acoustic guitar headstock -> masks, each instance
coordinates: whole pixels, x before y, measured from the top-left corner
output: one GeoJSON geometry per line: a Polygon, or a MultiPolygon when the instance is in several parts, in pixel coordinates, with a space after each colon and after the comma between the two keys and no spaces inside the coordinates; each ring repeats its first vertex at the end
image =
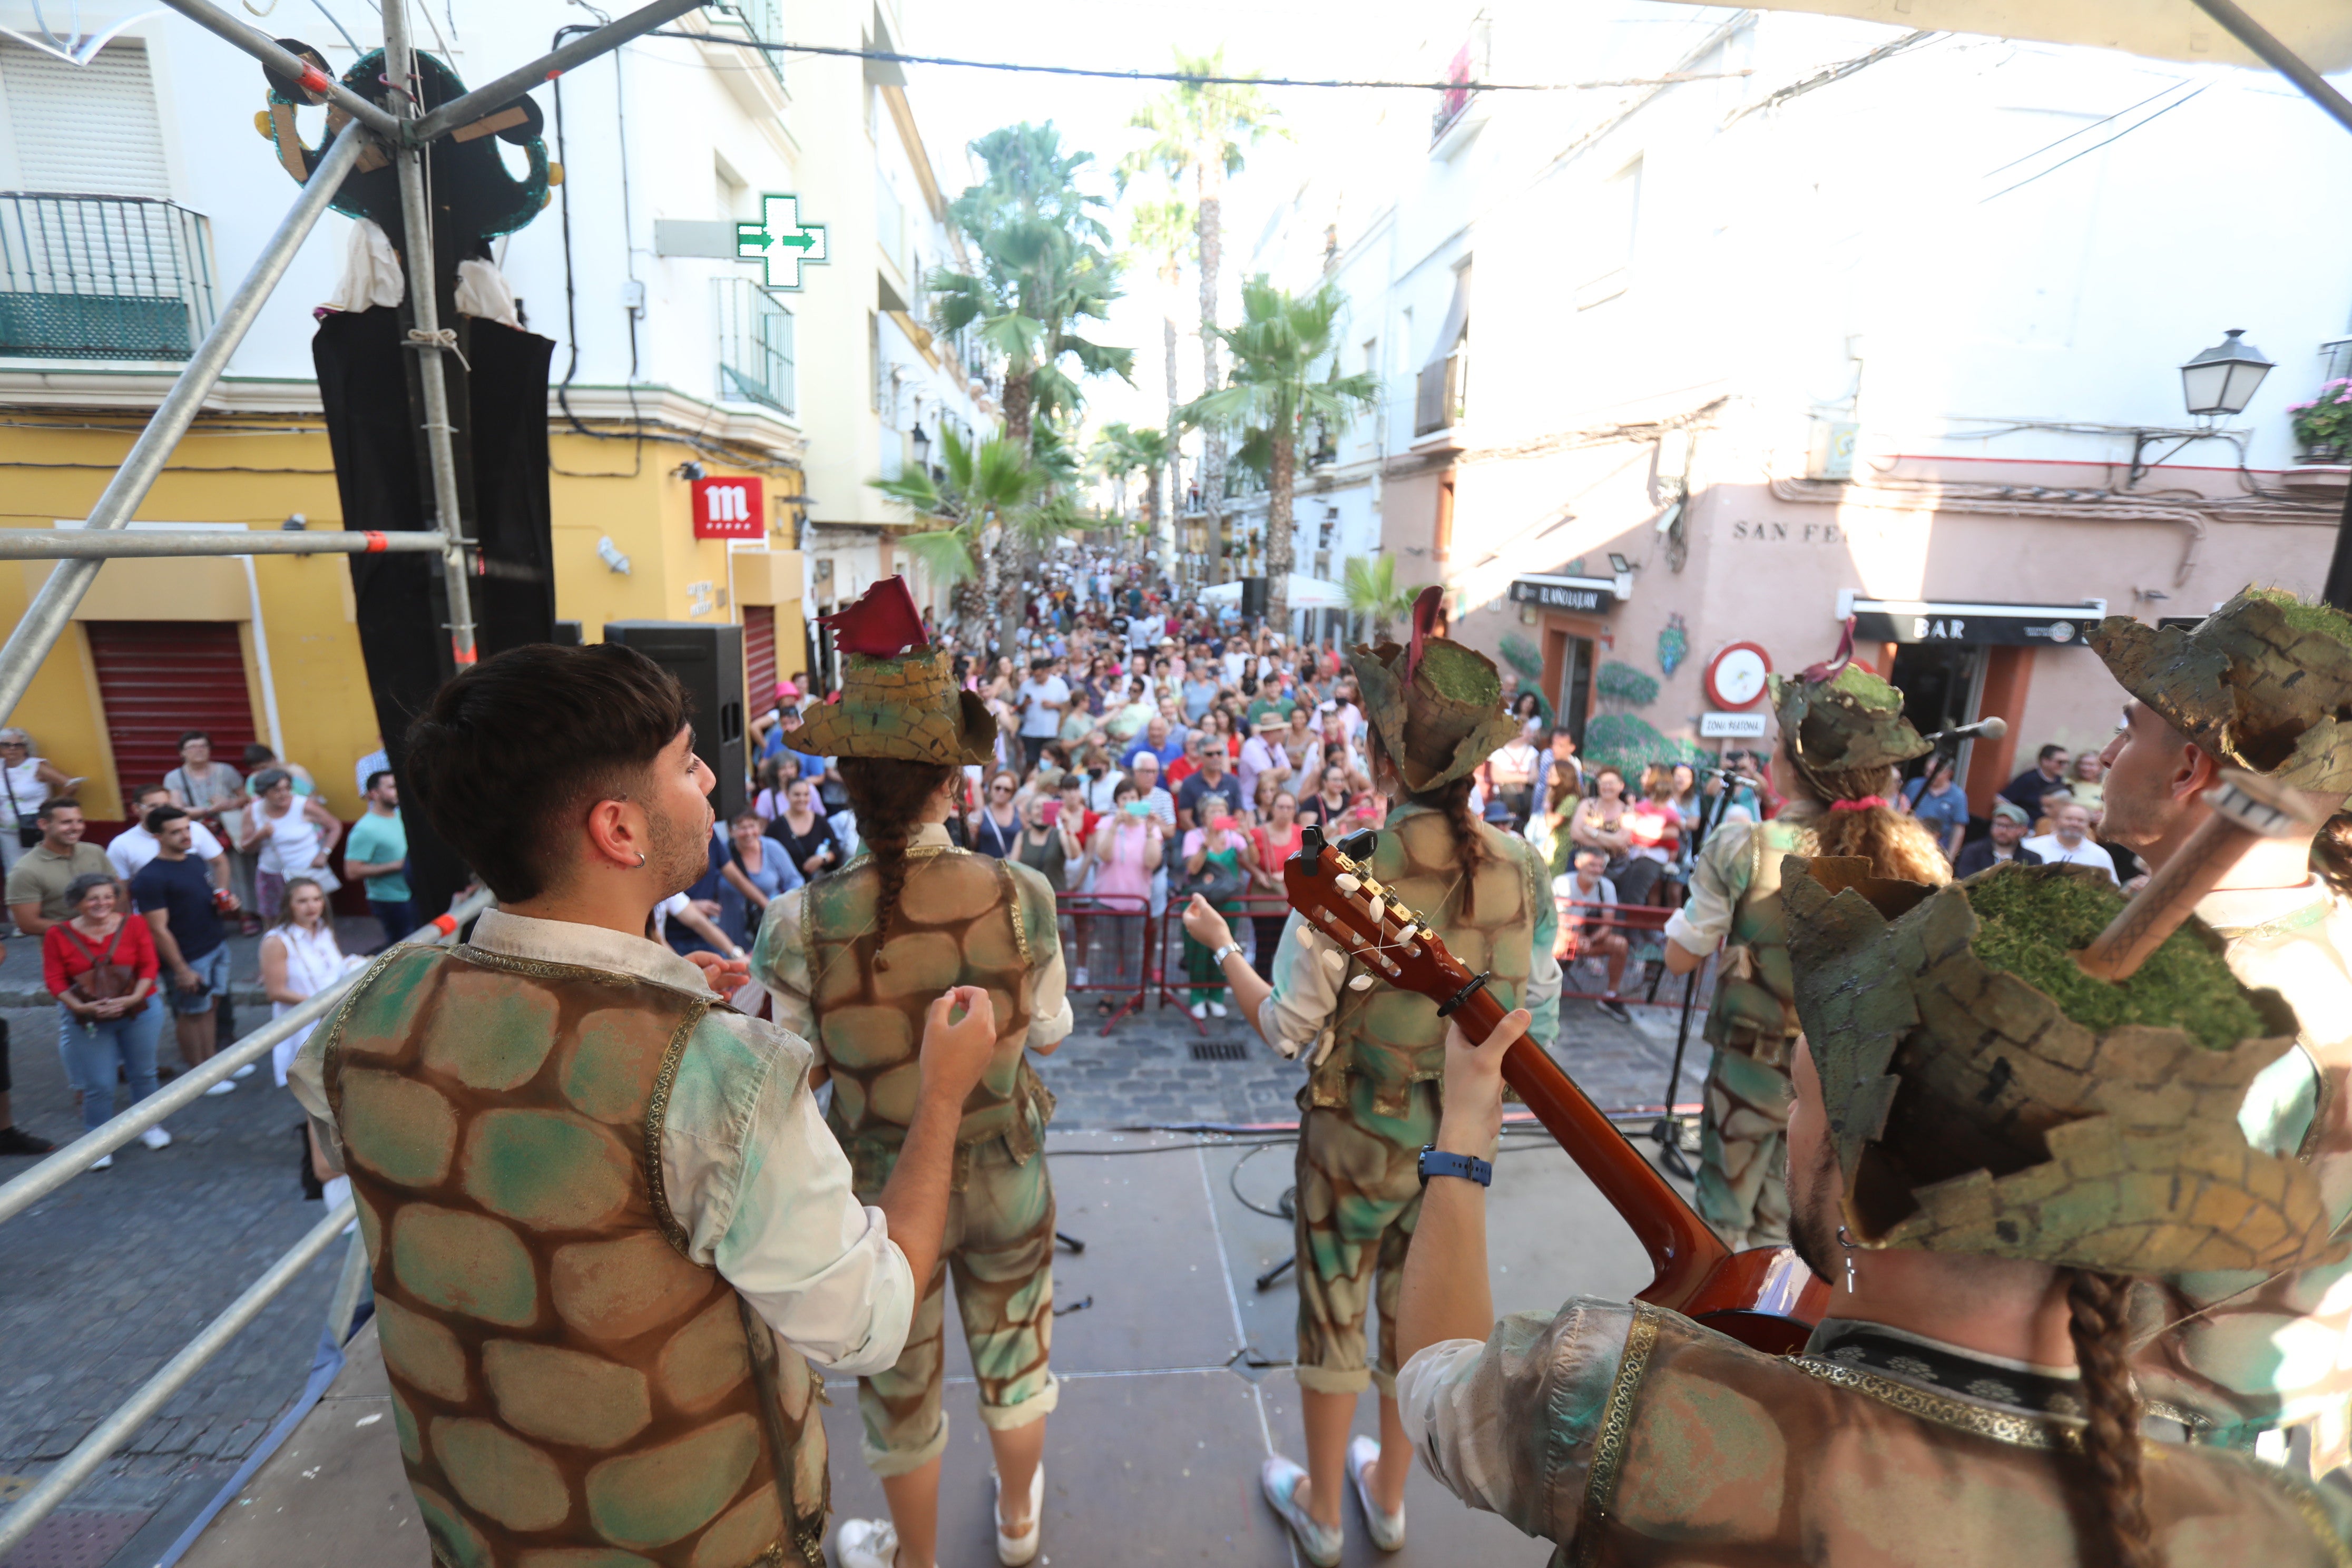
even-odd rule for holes
{"type": "Polygon", "coordinates": [[[1308,947],[1337,973],[1352,958],[1363,970],[1348,982],[1352,990],[1368,989],[1376,978],[1437,1001],[1442,1014],[1449,1014],[1482,984],[1484,977],[1471,973],[1452,955],[1422,917],[1373,876],[1367,864],[1376,843],[1376,834],[1368,829],[1328,843],[1317,825],[1303,827],[1300,850],[1284,862],[1285,894],[1289,904],[1301,914],[1308,947]]]}

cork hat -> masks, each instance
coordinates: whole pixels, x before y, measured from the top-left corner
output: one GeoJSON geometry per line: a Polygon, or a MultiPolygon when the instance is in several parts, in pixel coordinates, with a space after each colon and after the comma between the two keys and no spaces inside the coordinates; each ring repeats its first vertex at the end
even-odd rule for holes
{"type": "Polygon", "coordinates": [[[1503,710],[1500,678],[1495,664],[1483,654],[1433,633],[1443,601],[1443,589],[1424,588],[1413,606],[1412,640],[1406,647],[1385,641],[1376,648],[1360,645],[1348,658],[1362,698],[1362,708],[1410,792],[1419,795],[1463,777],[1518,733],[1518,722],[1503,710]]]}
{"type": "Polygon", "coordinates": [[[1925,754],[1934,749],[1904,717],[1902,690],[1851,661],[1854,622],[1848,618],[1838,652],[1828,661],[1810,667],[1796,677],[1768,676],[1769,695],[1791,758],[1800,773],[1825,799],[1834,795],[1822,775],[1861,769],[1891,767],[1925,754]]]}
{"type": "Polygon", "coordinates": [[[2194,626],[2149,627],[2126,616],[2106,616],[2087,638],[2123,687],[2193,742],[2225,763],[2301,790],[2342,800],[2352,793],[2352,616],[2329,606],[2306,605],[2283,591],[2249,586],[2194,626]]]}
{"type": "Polygon", "coordinates": [[[2306,1166],[2252,1149],[2237,1121],[2249,1080],[2294,1045],[2294,1014],[2273,991],[2247,991],[2230,975],[2216,938],[2195,923],[2174,933],[2131,981],[2116,987],[2083,975],[2066,954],[2123,904],[2105,877],[2088,867],[2011,865],[1941,889],[1872,877],[1867,859],[1789,857],[1782,863],[1796,1004],[1821,1080],[1827,1120],[1844,1182],[1843,1219],[1854,1244],[1999,1256],[2131,1275],[2218,1269],[2278,1271],[2334,1257],[2327,1207],[2306,1166]]]}
{"type": "Polygon", "coordinates": [[[793,738],[793,749],[817,756],[880,758],[955,764],[987,764],[993,760],[999,722],[978,694],[955,689],[948,650],[930,648],[903,577],[892,576],[877,583],[853,605],[819,622],[832,628],[843,659],[843,689],[829,700],[810,706],[793,738]]]}

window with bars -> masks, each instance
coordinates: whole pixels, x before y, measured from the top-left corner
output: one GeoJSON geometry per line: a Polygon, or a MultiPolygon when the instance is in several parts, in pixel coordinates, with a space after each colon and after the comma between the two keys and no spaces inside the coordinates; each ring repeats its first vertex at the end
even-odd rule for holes
{"type": "Polygon", "coordinates": [[[776,295],[748,278],[729,277],[713,279],[718,335],[718,392],[722,400],[751,402],[790,416],[795,414],[793,315],[776,295]]]}
{"type": "MultiPolygon", "coordinates": [[[[769,43],[782,42],[782,0],[719,0],[704,6],[705,14],[716,23],[733,23],[753,39],[769,43]]],[[[784,79],[782,53],[775,50],[760,50],[761,57],[780,83],[784,79]]]]}

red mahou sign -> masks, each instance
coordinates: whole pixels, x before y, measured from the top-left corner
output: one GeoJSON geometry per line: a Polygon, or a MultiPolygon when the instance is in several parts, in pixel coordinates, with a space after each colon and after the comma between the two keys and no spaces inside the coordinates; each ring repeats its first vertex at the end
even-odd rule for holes
{"type": "Polygon", "coordinates": [[[691,481],[694,536],[699,539],[762,539],[766,532],[763,480],[756,477],[704,478],[691,481]]]}

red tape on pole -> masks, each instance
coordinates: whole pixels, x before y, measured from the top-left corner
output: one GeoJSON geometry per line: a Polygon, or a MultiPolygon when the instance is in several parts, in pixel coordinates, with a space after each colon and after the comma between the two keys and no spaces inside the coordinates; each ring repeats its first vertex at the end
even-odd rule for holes
{"type": "Polygon", "coordinates": [[[380,531],[366,531],[364,534],[365,542],[364,552],[373,553],[385,552],[388,549],[388,538],[386,532],[380,531]]]}

